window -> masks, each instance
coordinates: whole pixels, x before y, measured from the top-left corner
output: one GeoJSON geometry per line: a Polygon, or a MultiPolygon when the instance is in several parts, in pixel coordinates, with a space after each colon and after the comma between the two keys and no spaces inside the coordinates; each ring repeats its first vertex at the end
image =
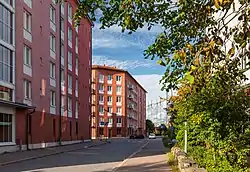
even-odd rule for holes
{"type": "Polygon", "coordinates": [[[75,59],[76,65],[75,63],[75,68],[78,69],[79,61],[77,60],[79,60],[77,56],[76,57],[76,61],[75,59]]]}
{"type": "Polygon", "coordinates": [[[25,99],[31,99],[31,82],[30,81],[24,80],[24,95],[25,99]]]}
{"type": "Polygon", "coordinates": [[[71,20],[72,19],[73,13],[72,7],[71,4],[68,4],[68,16],[71,20]]]}
{"type": "Polygon", "coordinates": [[[70,136],[72,136],[72,121],[70,121],[70,136]]]}
{"type": "Polygon", "coordinates": [[[117,128],[117,135],[121,135],[121,128],[117,128]]]}
{"type": "Polygon", "coordinates": [[[78,79],[76,79],[76,85],[75,88],[77,92],[78,90],[78,79]]]}
{"type": "Polygon", "coordinates": [[[54,7],[52,6],[50,6],[50,21],[55,24],[56,22],[56,11],[54,7]]]}
{"type": "Polygon", "coordinates": [[[116,113],[119,114],[121,114],[121,107],[117,107],[116,109],[116,113]]]}
{"type": "Polygon", "coordinates": [[[99,101],[102,102],[104,101],[104,96],[103,95],[99,95],[99,101]]]}
{"type": "Polygon", "coordinates": [[[50,62],[50,77],[55,79],[56,73],[56,67],[54,63],[50,62]]]}
{"type": "Polygon", "coordinates": [[[71,111],[72,111],[72,98],[70,97],[68,97],[68,110],[71,111]]]}
{"type": "Polygon", "coordinates": [[[65,82],[65,78],[64,75],[65,77],[64,71],[62,68],[61,73],[61,82],[65,82]]]}
{"type": "Polygon", "coordinates": [[[64,95],[62,95],[61,98],[61,108],[65,108],[66,103],[66,99],[64,95]]]}
{"type": "Polygon", "coordinates": [[[68,51],[68,67],[71,67],[72,69],[72,52],[68,51]]]}
{"type": "Polygon", "coordinates": [[[24,11],[24,29],[29,32],[31,33],[31,14],[26,11],[24,11]]]}
{"type": "Polygon", "coordinates": [[[75,128],[76,126],[75,131],[77,135],[78,133],[78,122],[76,120],[76,123],[75,128]]]}
{"type": "Polygon", "coordinates": [[[121,102],[121,97],[119,96],[117,97],[116,98],[116,102],[121,102]]]}
{"type": "Polygon", "coordinates": [[[107,89],[108,87],[108,92],[111,92],[112,90],[112,86],[108,86],[107,89]]]}
{"type": "Polygon", "coordinates": [[[68,88],[72,89],[72,76],[68,74],[68,88]]]}
{"type": "Polygon", "coordinates": [[[112,118],[108,118],[108,123],[111,124],[113,123],[113,119],[112,118]]]}
{"type": "Polygon", "coordinates": [[[75,108],[75,118],[78,118],[78,114],[79,108],[78,101],[76,101],[75,108]]]}
{"type": "Polygon", "coordinates": [[[108,75],[108,81],[112,81],[112,75],[108,75]]]}
{"type": "Polygon", "coordinates": [[[104,91],[104,86],[105,85],[101,84],[99,86],[99,91],[104,91]]]}
{"type": "Polygon", "coordinates": [[[76,43],[75,45],[78,49],[78,36],[76,36],[76,43]]]}
{"type": "Polygon", "coordinates": [[[72,43],[72,34],[73,32],[71,28],[69,26],[68,28],[68,41],[69,39],[72,43]]]}
{"type": "Polygon", "coordinates": [[[10,142],[14,141],[12,139],[12,128],[13,130],[12,125],[13,127],[12,120],[12,115],[10,114],[6,114],[0,113],[0,143],[6,142],[10,142]]]}
{"type": "Polygon", "coordinates": [[[50,91],[50,105],[52,106],[56,106],[56,95],[55,91],[50,91]]]}
{"type": "Polygon", "coordinates": [[[64,22],[65,22],[63,17],[61,17],[61,19],[60,26],[61,24],[60,28],[61,26],[61,31],[63,31],[63,33],[65,29],[64,26],[64,22]]]}
{"type": "Polygon", "coordinates": [[[104,113],[104,107],[103,106],[99,106],[99,113],[104,113]]]}
{"type": "Polygon", "coordinates": [[[64,57],[64,45],[65,44],[61,43],[60,52],[61,50],[61,57],[64,57]]]}
{"type": "MultiPolygon", "coordinates": [[[[99,128],[99,135],[104,135],[104,128],[99,128]]],[[[101,119],[100,117],[100,121],[101,123],[101,119]]]]}
{"type": "Polygon", "coordinates": [[[108,112],[111,113],[112,113],[112,107],[108,107],[108,112]]]}
{"type": "Polygon", "coordinates": [[[29,66],[33,66],[31,64],[31,50],[28,46],[24,45],[24,64],[29,66]]]}
{"type": "Polygon", "coordinates": [[[104,76],[105,75],[101,74],[99,76],[99,81],[104,81],[104,76]]]}
{"type": "Polygon", "coordinates": [[[4,5],[0,4],[0,40],[2,40],[7,43],[12,44],[13,42],[13,30],[12,26],[13,16],[12,12],[7,9],[4,5]]]}
{"type": "Polygon", "coordinates": [[[121,81],[121,76],[116,76],[116,81],[121,81]]]}
{"type": "Polygon", "coordinates": [[[108,96],[108,102],[112,102],[112,97],[110,96],[108,96]]]}
{"type": "Polygon", "coordinates": [[[122,119],[121,118],[117,118],[117,123],[122,123],[122,119]]]}
{"type": "Polygon", "coordinates": [[[55,36],[51,35],[50,36],[50,49],[54,52],[56,52],[56,40],[55,36]]]}
{"type": "Polygon", "coordinates": [[[13,64],[12,60],[12,56],[13,52],[10,50],[1,45],[0,46],[0,80],[11,83],[13,82],[12,74],[13,72],[13,68],[12,64],[13,64]]]}
{"type": "Polygon", "coordinates": [[[117,86],[116,88],[116,92],[119,93],[121,93],[121,86],[117,86]]]}

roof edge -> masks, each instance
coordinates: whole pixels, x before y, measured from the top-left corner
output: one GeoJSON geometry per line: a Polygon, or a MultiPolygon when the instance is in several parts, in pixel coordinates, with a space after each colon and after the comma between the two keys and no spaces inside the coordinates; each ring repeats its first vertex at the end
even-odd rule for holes
{"type": "Polygon", "coordinates": [[[127,70],[117,68],[109,66],[96,65],[92,65],[92,69],[100,69],[109,70],[118,71],[126,73],[140,86],[145,92],[146,93],[148,93],[146,89],[131,75],[127,70]]]}

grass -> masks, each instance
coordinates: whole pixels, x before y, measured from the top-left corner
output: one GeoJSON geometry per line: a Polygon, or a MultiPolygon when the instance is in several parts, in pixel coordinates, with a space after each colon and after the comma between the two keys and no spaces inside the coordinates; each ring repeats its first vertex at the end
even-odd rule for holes
{"type": "Polygon", "coordinates": [[[174,157],[173,153],[170,152],[168,153],[167,154],[168,165],[171,167],[172,171],[173,172],[179,172],[178,164],[176,159],[174,157]]]}

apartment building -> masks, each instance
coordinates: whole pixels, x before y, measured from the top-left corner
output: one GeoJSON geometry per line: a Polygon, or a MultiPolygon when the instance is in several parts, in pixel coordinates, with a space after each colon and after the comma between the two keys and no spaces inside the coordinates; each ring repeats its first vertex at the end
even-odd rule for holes
{"type": "Polygon", "coordinates": [[[59,139],[64,144],[76,142],[90,138],[91,90],[90,86],[91,80],[92,42],[92,23],[87,19],[83,19],[80,26],[76,28],[73,27],[73,14],[76,9],[78,4],[78,0],[69,0],[61,5],[55,3],[55,0],[40,1],[36,0],[0,0],[0,145],[6,145],[3,149],[10,151],[14,151],[21,142],[23,149],[30,148],[28,149],[57,145],[59,139]]]}
{"type": "Polygon", "coordinates": [[[91,127],[92,133],[91,131],[92,138],[107,137],[124,137],[128,136],[132,134],[145,134],[146,128],[146,91],[133,77],[130,73],[124,70],[115,67],[92,65],[92,108],[91,127]]]}

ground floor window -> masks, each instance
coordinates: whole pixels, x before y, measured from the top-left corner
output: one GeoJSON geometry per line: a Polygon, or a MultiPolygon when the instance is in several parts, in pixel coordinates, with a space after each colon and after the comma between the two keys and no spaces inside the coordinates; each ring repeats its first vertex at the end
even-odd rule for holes
{"type": "Polygon", "coordinates": [[[121,135],[121,128],[117,128],[117,135],[121,135]]]}
{"type": "Polygon", "coordinates": [[[10,142],[14,141],[12,139],[12,115],[10,114],[6,114],[0,113],[0,143],[5,142],[10,142]]]}
{"type": "Polygon", "coordinates": [[[100,135],[104,135],[104,128],[99,128],[99,133],[100,135]]]}

